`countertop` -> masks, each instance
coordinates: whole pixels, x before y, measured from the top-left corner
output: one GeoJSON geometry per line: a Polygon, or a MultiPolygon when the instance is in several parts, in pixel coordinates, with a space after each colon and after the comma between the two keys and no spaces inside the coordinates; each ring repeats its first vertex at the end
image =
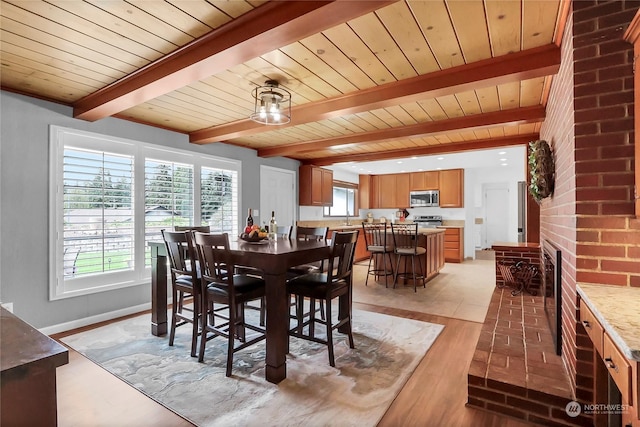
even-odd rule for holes
{"type": "Polygon", "coordinates": [[[578,283],[577,292],[621,351],[631,360],[640,361],[640,309],[640,288],[627,287],[610,285],[599,285],[578,283]]]}
{"type": "Polygon", "coordinates": [[[448,229],[446,228],[457,229],[463,229],[464,227],[465,226],[448,225],[440,225],[442,226],[437,226],[437,228],[448,229]]]}
{"type": "MultiPolygon", "coordinates": [[[[338,225],[330,226],[329,229],[330,231],[343,230],[362,229],[362,225],[361,224],[357,225],[338,225]]],[[[429,234],[444,233],[444,229],[420,227],[417,231],[421,234],[429,234]]],[[[458,226],[453,228],[459,228],[458,226]]],[[[390,227],[389,230],[390,233],[390,227]]]]}

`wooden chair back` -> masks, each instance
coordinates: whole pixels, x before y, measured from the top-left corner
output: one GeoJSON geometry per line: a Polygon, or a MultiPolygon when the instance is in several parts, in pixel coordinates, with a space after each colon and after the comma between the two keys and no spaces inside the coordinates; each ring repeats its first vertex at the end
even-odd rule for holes
{"type": "Polygon", "coordinates": [[[386,252],[388,247],[387,242],[387,223],[371,223],[363,222],[362,226],[365,239],[365,245],[370,252],[386,252]]]}
{"type": "Polygon", "coordinates": [[[230,300],[234,294],[233,279],[233,274],[227,273],[235,271],[235,266],[233,261],[230,256],[229,245],[229,238],[227,233],[219,234],[195,233],[195,245],[201,271],[201,275],[203,282],[207,285],[212,285],[229,293],[230,300]]]}
{"type": "Polygon", "coordinates": [[[351,283],[351,279],[353,268],[354,255],[359,232],[358,229],[353,231],[349,231],[335,232],[332,234],[331,253],[328,263],[328,282],[331,283],[338,281],[345,280],[351,283]]]}
{"type": "Polygon", "coordinates": [[[206,225],[207,226],[176,226],[174,227],[174,231],[190,231],[195,232],[210,233],[210,226],[206,225]]]}
{"type": "Polygon", "coordinates": [[[394,244],[396,254],[403,255],[414,255],[417,253],[418,241],[418,223],[408,224],[396,224],[390,223],[394,244]]]}
{"type": "Polygon", "coordinates": [[[172,231],[161,230],[166,247],[169,260],[172,280],[175,281],[178,276],[191,276],[194,280],[194,284],[197,277],[197,270],[196,261],[197,257],[194,249],[192,233],[187,231],[170,232],[172,231]]]}
{"type": "Polygon", "coordinates": [[[297,226],[296,231],[296,238],[299,240],[317,240],[319,241],[327,239],[328,231],[328,227],[311,227],[297,226]]]}

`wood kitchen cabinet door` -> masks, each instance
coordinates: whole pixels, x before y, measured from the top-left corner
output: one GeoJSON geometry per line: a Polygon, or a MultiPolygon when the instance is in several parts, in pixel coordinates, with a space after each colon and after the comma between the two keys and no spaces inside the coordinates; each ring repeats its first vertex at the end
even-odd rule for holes
{"type": "Polygon", "coordinates": [[[359,199],[359,208],[364,209],[371,209],[371,175],[364,175],[360,174],[359,177],[358,193],[359,199]]]}
{"type": "Polygon", "coordinates": [[[429,190],[435,190],[439,189],[439,171],[425,171],[419,172],[410,173],[410,191],[429,190]]]}
{"type": "Polygon", "coordinates": [[[378,203],[378,208],[397,208],[396,203],[396,174],[389,174],[385,175],[378,175],[379,180],[378,197],[379,205],[378,203]]]}
{"type": "Polygon", "coordinates": [[[406,173],[402,173],[400,174],[396,174],[395,193],[395,203],[393,208],[408,208],[409,206],[410,179],[410,174],[406,173]]]}
{"type": "Polygon", "coordinates": [[[305,206],[331,206],[333,199],[333,171],[315,166],[307,165],[302,165],[299,170],[299,204],[305,206]]]}
{"type": "Polygon", "coordinates": [[[451,170],[441,170],[439,179],[440,201],[440,207],[451,208],[460,208],[464,207],[464,169],[453,169],[451,170]]]}

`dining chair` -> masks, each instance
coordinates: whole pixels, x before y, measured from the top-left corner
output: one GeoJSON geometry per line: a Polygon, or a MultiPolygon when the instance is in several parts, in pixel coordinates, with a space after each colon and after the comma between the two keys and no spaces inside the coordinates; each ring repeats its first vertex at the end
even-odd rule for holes
{"type": "Polygon", "coordinates": [[[370,275],[374,275],[374,279],[376,279],[383,274],[385,278],[385,287],[388,287],[388,276],[394,277],[392,255],[394,251],[389,238],[387,224],[386,223],[371,223],[363,222],[362,225],[366,249],[370,252],[367,275],[364,286],[368,286],[368,279],[370,275]],[[385,258],[388,258],[388,264],[385,258]]]}
{"type": "Polygon", "coordinates": [[[230,254],[229,245],[229,238],[227,233],[219,234],[195,233],[195,245],[201,271],[202,289],[202,306],[207,308],[208,315],[201,316],[201,326],[202,332],[198,360],[203,361],[207,341],[219,336],[227,339],[227,351],[226,376],[231,376],[234,353],[258,342],[266,338],[265,328],[247,322],[244,315],[244,303],[251,301],[261,300],[265,295],[265,283],[262,278],[245,274],[226,274],[235,271],[235,264],[230,254]],[[251,337],[244,335],[248,329],[255,332],[251,337]],[[215,304],[223,305],[215,309],[215,304]],[[222,323],[217,323],[216,319],[221,319],[222,323]]]}
{"type": "Polygon", "coordinates": [[[172,288],[172,310],[169,342],[169,346],[173,346],[176,328],[185,324],[192,324],[191,356],[195,358],[199,331],[199,321],[201,309],[200,284],[199,270],[197,264],[197,257],[193,243],[193,234],[189,231],[182,231],[174,232],[161,230],[166,247],[170,265],[170,272],[172,288]],[[185,305],[185,300],[188,296],[192,298],[192,309],[185,305]]]}
{"type": "Polygon", "coordinates": [[[394,244],[394,252],[397,258],[396,262],[394,280],[394,289],[397,283],[398,277],[403,277],[406,281],[409,277],[413,282],[414,292],[417,292],[417,280],[421,279],[424,287],[426,287],[426,283],[423,264],[420,259],[421,256],[426,254],[426,249],[418,245],[419,236],[417,223],[407,224],[395,224],[391,223],[391,228],[394,244]],[[399,273],[400,260],[404,257],[404,268],[403,273],[399,273]],[[407,272],[407,262],[410,257],[411,263],[411,272],[407,272]],[[416,274],[416,259],[420,269],[420,274],[416,274]]]}
{"type": "Polygon", "coordinates": [[[296,311],[296,325],[289,331],[288,335],[328,345],[329,364],[335,368],[335,360],[333,342],[333,330],[342,327],[346,327],[350,348],[354,348],[351,320],[352,314],[352,278],[354,254],[359,230],[344,232],[334,232],[332,236],[331,253],[328,262],[328,269],[324,272],[315,272],[302,275],[291,279],[287,284],[287,292],[292,295],[297,296],[296,311]],[[311,316],[305,322],[303,310],[303,302],[305,297],[313,300],[317,299],[324,302],[324,320],[311,316]],[[346,304],[341,304],[342,310],[339,310],[337,321],[333,323],[331,300],[335,298],[346,299],[346,304]],[[317,324],[324,325],[326,330],[326,339],[316,336],[314,331],[317,324]],[[303,332],[306,325],[307,333],[303,332]]]}
{"type": "MultiPolygon", "coordinates": [[[[316,240],[317,241],[326,241],[328,236],[329,228],[327,227],[314,227],[296,226],[296,239],[306,241],[316,240]]],[[[287,277],[289,280],[298,276],[311,273],[323,272],[325,260],[322,260],[317,262],[295,266],[288,269],[287,273],[287,277]]],[[[320,311],[321,317],[324,321],[324,302],[320,300],[320,306],[317,311],[315,308],[315,299],[310,299],[309,303],[310,309],[307,315],[320,311]]],[[[292,302],[292,306],[296,305],[297,300],[296,296],[296,300],[292,302]]]]}
{"type": "Polygon", "coordinates": [[[209,233],[210,231],[210,226],[206,225],[204,226],[174,226],[174,231],[187,231],[198,232],[209,233]]]}

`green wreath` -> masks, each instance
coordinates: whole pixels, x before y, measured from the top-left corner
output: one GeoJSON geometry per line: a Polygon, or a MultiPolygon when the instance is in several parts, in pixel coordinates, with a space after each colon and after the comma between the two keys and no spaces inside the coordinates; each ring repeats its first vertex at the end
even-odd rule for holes
{"type": "Polygon", "coordinates": [[[540,203],[542,199],[548,197],[553,193],[554,187],[555,170],[552,152],[550,147],[546,141],[542,140],[529,142],[529,148],[528,163],[531,177],[529,187],[530,193],[537,203],[540,203]]]}

